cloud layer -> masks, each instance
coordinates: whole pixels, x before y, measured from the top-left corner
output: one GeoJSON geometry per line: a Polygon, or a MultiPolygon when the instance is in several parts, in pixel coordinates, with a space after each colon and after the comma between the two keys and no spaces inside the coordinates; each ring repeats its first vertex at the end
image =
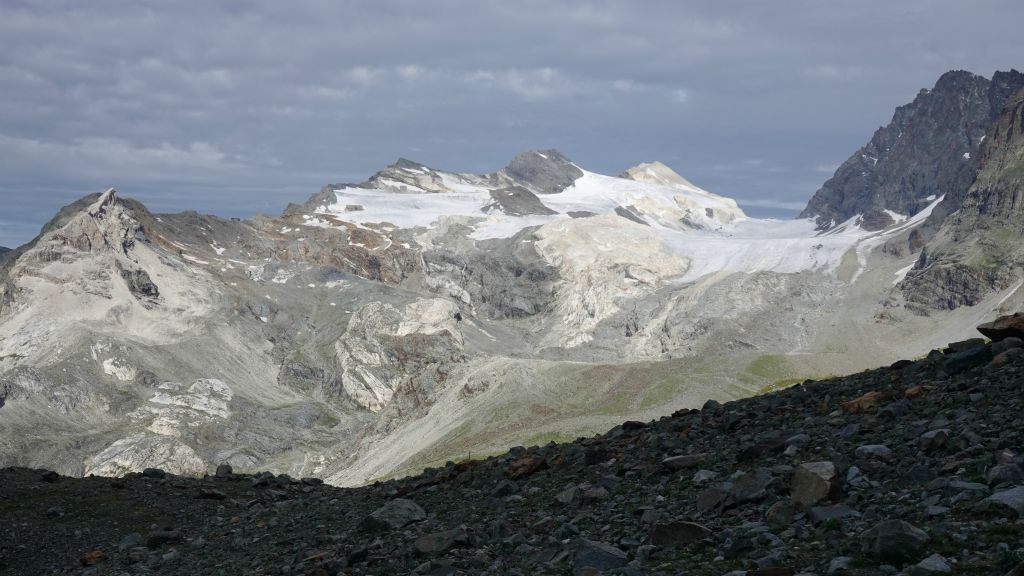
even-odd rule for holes
{"type": "Polygon", "coordinates": [[[491,171],[528,148],[556,147],[588,169],[613,174],[641,161],[660,159],[703,187],[737,198],[754,212],[789,215],[828,177],[822,168],[837,165],[891,117],[892,111],[949,69],[963,68],[984,74],[1021,65],[1016,29],[1024,10],[1019,2],[992,0],[974,3],[933,0],[842,2],[807,0],[780,3],[745,3],[741,10],[719,2],[601,0],[431,1],[174,2],[112,0],[97,2],[11,0],[0,7],[0,245],[26,242],[60,206],[83,194],[113,186],[163,212],[193,208],[229,216],[278,211],[329,182],[360,180],[401,155],[453,171],[491,171]]]}

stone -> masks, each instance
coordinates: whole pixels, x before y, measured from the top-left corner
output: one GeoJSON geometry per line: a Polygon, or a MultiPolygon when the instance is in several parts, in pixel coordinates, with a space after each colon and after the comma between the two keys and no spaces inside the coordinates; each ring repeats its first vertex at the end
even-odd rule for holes
{"type": "Polygon", "coordinates": [[[684,547],[707,537],[711,534],[711,530],[700,524],[692,522],[679,521],[677,522],[668,522],[655,524],[650,533],[650,540],[653,545],[669,548],[684,547]]]}
{"type": "Polygon", "coordinates": [[[841,556],[832,559],[826,571],[826,575],[839,574],[843,574],[849,571],[853,566],[854,559],[851,557],[841,556]]]}
{"type": "Polygon", "coordinates": [[[976,367],[983,366],[991,361],[993,357],[992,350],[987,346],[982,344],[966,350],[951,355],[946,358],[943,363],[943,370],[947,373],[952,375],[961,373],[976,367]]]}
{"type": "Polygon", "coordinates": [[[1020,348],[1012,348],[1014,349],[1007,350],[999,354],[992,359],[992,364],[995,366],[1001,366],[1006,364],[1017,358],[1024,357],[1024,349],[1020,348]]]}
{"type": "Polygon", "coordinates": [[[561,491],[555,496],[555,500],[564,505],[568,505],[576,501],[580,498],[580,489],[576,486],[570,486],[561,491]]]}
{"type": "Polygon", "coordinates": [[[416,550],[419,554],[428,555],[440,554],[459,546],[463,546],[469,543],[469,539],[465,528],[456,528],[458,529],[449,530],[433,533],[423,535],[416,539],[414,546],[416,550]]]}
{"type": "Polygon", "coordinates": [[[229,477],[233,475],[233,467],[229,464],[225,463],[217,466],[215,473],[215,477],[229,477]]]}
{"type": "Polygon", "coordinates": [[[574,561],[573,574],[580,576],[593,573],[594,569],[599,573],[605,572],[626,566],[629,562],[627,554],[618,548],[605,542],[593,541],[582,538],[578,543],[574,561]]]}
{"type": "Polygon", "coordinates": [[[118,550],[122,552],[142,545],[142,535],[139,533],[130,533],[122,538],[118,545],[118,550]]]}
{"type": "Polygon", "coordinates": [[[861,539],[864,552],[874,558],[884,561],[900,563],[913,562],[919,558],[930,538],[924,531],[903,520],[890,519],[880,522],[862,534],[861,539]]]}
{"type": "Polygon", "coordinates": [[[887,446],[879,444],[875,444],[871,445],[866,445],[858,446],[855,450],[855,456],[859,459],[877,459],[888,460],[894,457],[894,453],[887,446]]]}
{"type": "Polygon", "coordinates": [[[738,504],[761,499],[766,495],[768,487],[775,481],[770,473],[762,468],[754,472],[746,472],[736,478],[732,485],[727,491],[732,503],[738,504]]]}
{"type": "Polygon", "coordinates": [[[1015,464],[998,464],[990,469],[986,475],[989,486],[994,486],[1006,483],[1019,484],[1024,484],[1024,470],[1019,466],[1015,464]]]}
{"type": "Polygon", "coordinates": [[[179,544],[183,542],[182,533],[178,530],[158,530],[149,533],[146,538],[146,547],[150,549],[157,549],[169,544],[179,544]]]}
{"type": "Polygon", "coordinates": [[[517,483],[511,480],[505,479],[498,483],[490,493],[491,496],[497,498],[502,498],[516,493],[519,491],[519,487],[517,483]]]}
{"type": "Polygon", "coordinates": [[[840,482],[835,465],[829,461],[821,461],[800,464],[795,470],[791,486],[791,496],[793,503],[802,506],[810,506],[827,499],[833,500],[839,497],[840,482]]]}
{"type": "Polygon", "coordinates": [[[952,568],[944,557],[936,553],[929,556],[922,560],[911,568],[909,572],[909,576],[933,576],[939,574],[947,574],[952,572],[952,568]]]}
{"type": "Polygon", "coordinates": [[[697,512],[701,514],[717,509],[723,504],[728,496],[728,492],[718,487],[711,487],[698,493],[695,504],[697,512]]]}
{"type": "Polygon", "coordinates": [[[981,338],[970,338],[965,340],[949,343],[943,351],[945,354],[950,355],[962,352],[976,348],[985,344],[985,340],[981,338]]]}
{"type": "Polygon", "coordinates": [[[582,498],[586,501],[597,501],[606,499],[609,495],[608,490],[602,486],[592,486],[582,492],[582,498]]]}
{"type": "Polygon", "coordinates": [[[995,493],[981,501],[978,506],[979,511],[987,512],[1007,517],[1013,519],[1024,517],[1024,486],[1018,486],[1013,488],[995,493]]]}
{"type": "Polygon", "coordinates": [[[959,480],[953,480],[948,483],[947,487],[951,490],[979,492],[988,493],[988,487],[984,484],[959,480]]]}
{"type": "Polygon", "coordinates": [[[993,321],[979,325],[977,329],[981,334],[995,342],[999,341],[1012,337],[1024,339],[1024,313],[1019,312],[1011,315],[1002,316],[993,321]]]}
{"type": "Polygon", "coordinates": [[[902,476],[904,480],[910,483],[919,484],[926,484],[935,478],[934,474],[924,463],[916,463],[902,476]]]}
{"type": "Polygon", "coordinates": [[[951,431],[945,428],[928,431],[921,435],[918,440],[919,447],[926,451],[935,451],[945,447],[951,435],[951,431]]]}
{"type": "Polygon", "coordinates": [[[228,495],[221,491],[212,489],[205,489],[200,491],[199,496],[200,499],[221,500],[225,500],[228,495]]]}
{"type": "Polygon", "coordinates": [[[51,483],[55,483],[60,480],[60,476],[57,472],[53,471],[45,471],[40,477],[40,482],[51,483]]]}
{"type": "Polygon", "coordinates": [[[843,403],[842,407],[844,411],[852,413],[861,412],[866,412],[870,411],[886,400],[886,395],[879,391],[871,391],[859,397],[847,402],[843,403]]]}
{"type": "Polygon", "coordinates": [[[992,342],[991,347],[992,354],[997,356],[1010,350],[1019,349],[1024,348],[1024,339],[1017,337],[1009,337],[993,343],[992,342]]]}
{"type": "Polygon", "coordinates": [[[819,524],[831,520],[841,520],[847,518],[852,518],[859,517],[861,514],[857,511],[843,504],[829,506],[819,506],[811,507],[808,511],[808,515],[812,522],[819,524]]]}
{"type": "Polygon", "coordinates": [[[775,566],[773,567],[757,568],[745,571],[745,576],[795,576],[795,570],[789,567],[775,566]]]}
{"type": "Polygon", "coordinates": [[[107,554],[103,549],[99,549],[86,553],[79,559],[82,566],[94,566],[104,561],[108,558],[107,554]]]}
{"type": "Polygon", "coordinates": [[[145,468],[142,472],[142,476],[147,478],[160,479],[165,478],[166,474],[162,469],[156,468],[145,468]]]}
{"type": "Polygon", "coordinates": [[[506,468],[505,473],[506,477],[513,480],[525,477],[533,474],[548,467],[547,461],[542,458],[534,456],[527,456],[514,461],[506,468]]]}
{"type": "Polygon", "coordinates": [[[785,527],[791,524],[794,520],[797,511],[791,503],[787,501],[781,500],[769,507],[765,515],[765,521],[771,525],[777,527],[785,527]]]}
{"type": "Polygon", "coordinates": [[[708,454],[693,454],[691,455],[680,455],[667,458],[662,461],[663,466],[671,470],[679,470],[693,468],[703,464],[708,458],[708,454]]]}
{"type": "Polygon", "coordinates": [[[706,483],[716,478],[717,478],[718,474],[716,472],[708,470],[698,470],[691,478],[691,482],[698,485],[706,483]]]}
{"type": "Polygon", "coordinates": [[[401,528],[411,523],[421,521],[427,517],[425,511],[412,500],[401,498],[395,498],[376,510],[362,520],[361,526],[364,530],[373,532],[401,528]]]}

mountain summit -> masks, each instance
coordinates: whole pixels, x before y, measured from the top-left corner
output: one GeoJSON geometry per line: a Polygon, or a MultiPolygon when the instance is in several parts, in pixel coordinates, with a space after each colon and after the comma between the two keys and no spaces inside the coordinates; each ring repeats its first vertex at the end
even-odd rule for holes
{"type": "Polygon", "coordinates": [[[993,128],[1008,98],[1024,86],[1024,73],[1012,71],[995,73],[991,80],[965,71],[952,71],[942,75],[931,90],[922,90],[911,103],[897,109],[890,124],[877,130],[869,142],[840,166],[833,176],[817,191],[801,214],[801,218],[814,218],[822,229],[830,229],[852,218],[858,218],[865,229],[877,230],[893,224],[897,218],[914,216],[935,199],[945,195],[953,211],[975,178],[978,168],[977,157],[986,136],[993,128]]]}

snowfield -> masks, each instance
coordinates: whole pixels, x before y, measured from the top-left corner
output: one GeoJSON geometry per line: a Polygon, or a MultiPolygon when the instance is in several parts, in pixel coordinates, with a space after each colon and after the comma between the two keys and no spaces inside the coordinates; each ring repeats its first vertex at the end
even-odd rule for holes
{"type": "Polygon", "coordinates": [[[389,223],[400,228],[433,228],[446,218],[455,218],[472,226],[472,239],[508,238],[528,227],[545,227],[571,234],[575,227],[558,225],[581,215],[622,215],[637,231],[656,232],[665,250],[689,261],[685,272],[676,279],[687,283],[712,274],[764,272],[794,273],[808,270],[833,274],[848,251],[854,248],[859,265],[854,280],[866,265],[867,254],[891,238],[921,224],[943,198],[934,198],[928,207],[911,218],[891,212],[895,224],[887,230],[868,232],[859,226],[859,215],[822,234],[811,219],[787,220],[749,218],[743,212],[735,201],[699,188],[661,164],[644,164],[627,172],[628,177],[612,177],[585,171],[573,184],[560,193],[538,195],[539,200],[556,215],[508,215],[495,205],[491,189],[472,176],[435,171],[446,191],[432,191],[398,182],[378,180],[380,188],[346,187],[335,189],[335,202],[322,207],[306,219],[310,224],[330,226],[333,219],[360,225],[389,223]]]}

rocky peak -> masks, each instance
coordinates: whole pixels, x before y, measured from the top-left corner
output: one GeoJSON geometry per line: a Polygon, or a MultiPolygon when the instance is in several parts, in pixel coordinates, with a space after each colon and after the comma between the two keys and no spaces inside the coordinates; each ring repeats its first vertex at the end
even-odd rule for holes
{"type": "Polygon", "coordinates": [[[550,150],[530,151],[519,154],[504,168],[497,173],[498,179],[506,179],[536,193],[543,194],[558,193],[571,185],[584,174],[579,168],[557,150],[550,150]]]}
{"type": "Polygon", "coordinates": [[[908,301],[929,308],[950,309],[978,303],[991,291],[1006,288],[1019,278],[1024,267],[1024,148],[1024,89],[1009,98],[998,121],[986,140],[979,155],[980,171],[973,185],[963,198],[957,211],[953,213],[944,221],[901,287],[908,301]]]}
{"type": "MultiPolygon", "coordinates": [[[[112,187],[102,194],[91,194],[65,207],[43,229],[42,233],[32,243],[21,248],[9,262],[2,281],[7,284],[5,302],[8,307],[14,302],[14,284],[19,278],[28,277],[44,278],[53,283],[81,282],[79,275],[87,276],[91,273],[97,278],[120,277],[131,294],[149,306],[159,297],[159,290],[133,255],[136,242],[147,239],[146,229],[156,223],[146,208],[134,201],[120,198],[112,187]]],[[[109,294],[108,289],[95,289],[98,294],[109,294]]],[[[109,285],[104,279],[100,284],[109,285]]]]}
{"type": "Polygon", "coordinates": [[[964,71],[952,71],[942,75],[931,90],[922,90],[911,103],[897,108],[890,123],[876,131],[871,140],[844,163],[811,199],[801,216],[816,219],[820,227],[827,229],[857,215],[863,216],[862,227],[877,229],[894,223],[888,211],[908,216],[915,214],[939,197],[946,195],[947,213],[956,207],[973,181],[979,166],[974,159],[986,135],[993,126],[1008,95],[1024,86],[1024,75],[1014,71],[997,73],[992,80],[964,71]]]}
{"type": "Polygon", "coordinates": [[[658,161],[643,163],[628,169],[621,174],[620,177],[636,181],[668,186],[695,188],[697,187],[684,178],[669,167],[658,161]]]}

